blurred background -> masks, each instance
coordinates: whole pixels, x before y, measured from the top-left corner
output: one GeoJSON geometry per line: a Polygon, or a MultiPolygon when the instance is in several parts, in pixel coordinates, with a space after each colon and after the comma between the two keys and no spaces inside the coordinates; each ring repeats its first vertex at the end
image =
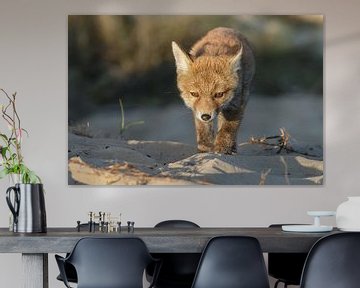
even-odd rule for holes
{"type": "Polygon", "coordinates": [[[253,82],[252,93],[238,138],[241,142],[247,141],[251,136],[270,136],[279,134],[278,128],[284,127],[292,136],[300,141],[322,146],[323,142],[323,19],[322,15],[276,16],[108,16],[68,16],[68,109],[69,131],[93,137],[106,137],[127,139],[176,141],[195,145],[195,136],[191,111],[185,107],[179,95],[176,85],[176,70],[171,48],[171,41],[175,41],[188,51],[194,43],[209,30],[221,26],[237,29],[248,38],[253,45],[256,57],[256,75],[253,82]]]}

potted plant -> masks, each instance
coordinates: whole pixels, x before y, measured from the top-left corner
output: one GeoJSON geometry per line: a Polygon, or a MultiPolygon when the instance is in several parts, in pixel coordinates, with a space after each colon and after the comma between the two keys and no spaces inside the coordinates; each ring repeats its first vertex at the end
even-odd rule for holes
{"type": "Polygon", "coordinates": [[[0,179],[9,175],[12,180],[12,186],[7,189],[6,194],[6,200],[11,212],[13,216],[13,220],[10,226],[10,230],[23,233],[32,232],[46,232],[46,220],[45,203],[42,183],[40,177],[37,175],[25,165],[21,149],[22,141],[24,135],[28,135],[28,132],[22,127],[20,118],[16,108],[16,92],[10,96],[5,90],[0,89],[0,92],[5,96],[6,104],[0,105],[1,115],[8,128],[7,132],[0,131],[0,179]]]}
{"type": "Polygon", "coordinates": [[[28,132],[21,126],[21,121],[16,108],[16,92],[10,96],[7,92],[0,88],[0,90],[6,97],[8,103],[4,105],[0,105],[1,111],[1,115],[8,127],[8,133],[0,132],[0,139],[2,143],[0,143],[0,161],[2,169],[0,171],[0,180],[8,175],[13,179],[13,183],[41,183],[41,179],[31,170],[25,165],[21,150],[22,140],[24,135],[28,136],[28,132]]]}

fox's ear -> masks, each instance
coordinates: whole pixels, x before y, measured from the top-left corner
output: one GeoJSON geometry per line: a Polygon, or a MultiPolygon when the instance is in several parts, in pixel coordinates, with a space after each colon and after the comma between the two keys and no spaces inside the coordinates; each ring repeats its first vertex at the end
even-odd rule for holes
{"type": "Polygon", "coordinates": [[[230,63],[234,71],[235,72],[239,72],[237,71],[241,70],[241,62],[243,51],[243,47],[242,45],[239,51],[230,61],[230,63]]]}
{"type": "Polygon", "coordinates": [[[192,61],[188,54],[181,49],[176,42],[173,41],[172,44],[172,50],[175,58],[177,70],[178,73],[183,73],[188,71],[192,61]]]}

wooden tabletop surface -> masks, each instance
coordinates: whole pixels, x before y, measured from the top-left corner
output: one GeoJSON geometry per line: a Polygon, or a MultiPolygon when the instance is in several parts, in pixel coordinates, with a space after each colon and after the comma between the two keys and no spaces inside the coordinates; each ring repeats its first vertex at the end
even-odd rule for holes
{"type": "Polygon", "coordinates": [[[150,252],[155,253],[201,253],[208,240],[214,236],[229,235],[238,235],[251,236],[258,239],[262,248],[263,252],[307,252],[317,240],[324,236],[340,232],[336,229],[329,233],[305,233],[283,232],[280,227],[270,228],[265,227],[251,228],[175,228],[135,228],[133,232],[128,232],[125,226],[120,233],[118,232],[105,233],[100,231],[92,232],[85,230],[78,232],[76,228],[48,228],[48,233],[32,233],[24,234],[9,232],[7,228],[0,228],[0,253],[61,253],[70,252],[78,240],[83,237],[140,237],[146,244],[150,252]]]}

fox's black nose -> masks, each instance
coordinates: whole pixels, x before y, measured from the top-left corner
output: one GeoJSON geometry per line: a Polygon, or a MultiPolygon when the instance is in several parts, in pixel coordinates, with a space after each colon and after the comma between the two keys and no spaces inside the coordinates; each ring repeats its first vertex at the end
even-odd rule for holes
{"type": "Polygon", "coordinates": [[[211,115],[207,114],[202,114],[201,117],[201,119],[205,121],[209,121],[211,117],[211,115]]]}

